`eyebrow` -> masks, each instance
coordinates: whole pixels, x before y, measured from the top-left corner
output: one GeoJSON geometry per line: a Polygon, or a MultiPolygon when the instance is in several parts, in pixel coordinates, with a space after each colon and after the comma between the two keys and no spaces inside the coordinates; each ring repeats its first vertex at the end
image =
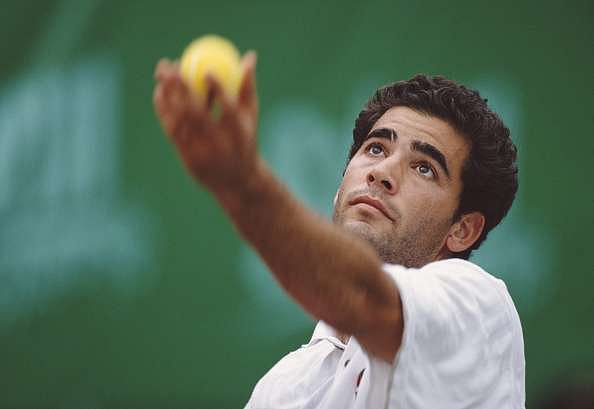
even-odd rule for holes
{"type": "Polygon", "coordinates": [[[370,132],[365,139],[365,140],[376,137],[376,138],[380,138],[387,139],[393,142],[393,141],[397,139],[397,135],[395,131],[393,129],[387,128],[377,128],[370,132]]]}
{"type": "Polygon", "coordinates": [[[448,178],[450,178],[450,174],[445,157],[439,149],[432,145],[428,143],[416,140],[414,140],[411,145],[411,150],[420,152],[432,158],[441,166],[443,170],[446,174],[448,178]]]}
{"type": "MultiPolygon", "coordinates": [[[[411,150],[419,152],[431,158],[437,162],[446,174],[448,178],[450,178],[450,174],[446,159],[442,152],[434,146],[425,142],[417,140],[413,140],[411,146],[411,150]]],[[[387,128],[377,128],[369,133],[366,138],[366,140],[372,138],[378,138],[387,139],[393,142],[393,141],[397,139],[397,134],[393,129],[387,128]]]]}

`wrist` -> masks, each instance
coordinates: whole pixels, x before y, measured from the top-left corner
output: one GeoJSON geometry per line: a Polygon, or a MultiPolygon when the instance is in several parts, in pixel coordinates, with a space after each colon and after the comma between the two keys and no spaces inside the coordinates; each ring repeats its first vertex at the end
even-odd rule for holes
{"type": "Polygon", "coordinates": [[[261,197],[265,190],[266,180],[270,174],[270,170],[262,157],[258,154],[252,165],[244,170],[240,176],[236,179],[236,183],[230,184],[213,190],[213,194],[224,209],[231,215],[236,214],[241,208],[250,203],[256,198],[261,197]]]}

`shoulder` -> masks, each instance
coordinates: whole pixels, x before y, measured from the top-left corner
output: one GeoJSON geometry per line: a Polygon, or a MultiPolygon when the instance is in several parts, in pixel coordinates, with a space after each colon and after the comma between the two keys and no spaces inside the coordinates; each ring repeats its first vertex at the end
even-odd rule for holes
{"type": "Polygon", "coordinates": [[[429,263],[420,268],[407,268],[401,265],[389,264],[383,264],[384,271],[392,275],[397,275],[407,271],[408,275],[419,271],[425,278],[428,275],[436,275],[445,274],[460,278],[465,276],[469,278],[474,278],[478,280],[496,281],[500,282],[502,281],[487,272],[478,265],[466,260],[455,258],[450,258],[429,263]]]}
{"type": "Polygon", "coordinates": [[[437,293],[441,291],[447,291],[453,295],[458,294],[462,296],[490,296],[498,298],[504,296],[508,293],[505,283],[487,272],[477,265],[468,261],[454,258],[432,262],[419,269],[409,269],[402,266],[385,264],[384,271],[394,279],[399,290],[406,291],[437,293]]]}
{"type": "Polygon", "coordinates": [[[384,271],[392,277],[399,291],[403,307],[405,325],[410,330],[415,327],[423,328],[423,333],[428,334],[437,331],[467,330],[472,327],[482,330],[499,328],[520,327],[519,318],[504,282],[488,273],[476,264],[462,259],[448,259],[431,263],[419,269],[408,269],[401,266],[384,265],[384,271]],[[461,325],[451,325],[458,322],[461,325]]]}
{"type": "Polygon", "coordinates": [[[499,407],[501,394],[493,392],[493,385],[498,385],[517,401],[522,401],[524,394],[524,364],[522,331],[518,315],[504,283],[475,264],[461,259],[449,259],[428,264],[420,269],[407,269],[401,266],[384,265],[384,271],[394,279],[402,300],[404,320],[404,331],[402,344],[396,359],[396,372],[393,382],[396,389],[404,390],[413,384],[419,386],[419,396],[433,396],[431,403],[424,402],[423,407],[458,407],[460,402],[450,405],[443,404],[453,397],[449,388],[453,386],[470,399],[468,406],[474,406],[478,402],[486,403],[480,407],[499,407]]]}

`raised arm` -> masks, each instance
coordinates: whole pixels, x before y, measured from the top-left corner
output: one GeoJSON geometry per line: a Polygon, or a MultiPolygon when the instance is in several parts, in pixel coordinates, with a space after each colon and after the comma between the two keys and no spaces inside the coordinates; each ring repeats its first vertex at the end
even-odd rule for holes
{"type": "Polygon", "coordinates": [[[210,107],[194,98],[181,78],[176,65],[163,59],[157,67],[154,101],[158,116],[166,133],[174,143],[183,162],[194,179],[212,192],[242,236],[252,245],[266,263],[282,287],[311,315],[328,323],[341,332],[354,335],[369,352],[387,361],[392,361],[401,341],[403,326],[401,303],[395,283],[381,270],[381,261],[371,246],[319,216],[295,199],[273,174],[258,152],[256,139],[258,112],[255,78],[256,55],[248,52],[243,59],[244,78],[237,99],[226,95],[213,77],[208,79],[211,98],[220,104],[221,112],[218,120],[209,114],[210,107]]]}

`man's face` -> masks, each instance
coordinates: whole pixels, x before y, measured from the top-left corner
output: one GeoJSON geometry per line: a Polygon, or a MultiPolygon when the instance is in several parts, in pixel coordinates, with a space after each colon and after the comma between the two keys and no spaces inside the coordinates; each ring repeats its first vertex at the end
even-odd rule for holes
{"type": "Polygon", "coordinates": [[[453,216],[459,204],[459,197],[462,190],[461,174],[463,164],[469,152],[469,147],[465,139],[443,120],[423,114],[406,107],[394,107],[388,111],[375,123],[361,147],[349,163],[338,192],[334,210],[333,221],[372,244],[384,262],[399,264],[409,267],[420,267],[447,254],[445,242],[453,222],[453,216]]]}

